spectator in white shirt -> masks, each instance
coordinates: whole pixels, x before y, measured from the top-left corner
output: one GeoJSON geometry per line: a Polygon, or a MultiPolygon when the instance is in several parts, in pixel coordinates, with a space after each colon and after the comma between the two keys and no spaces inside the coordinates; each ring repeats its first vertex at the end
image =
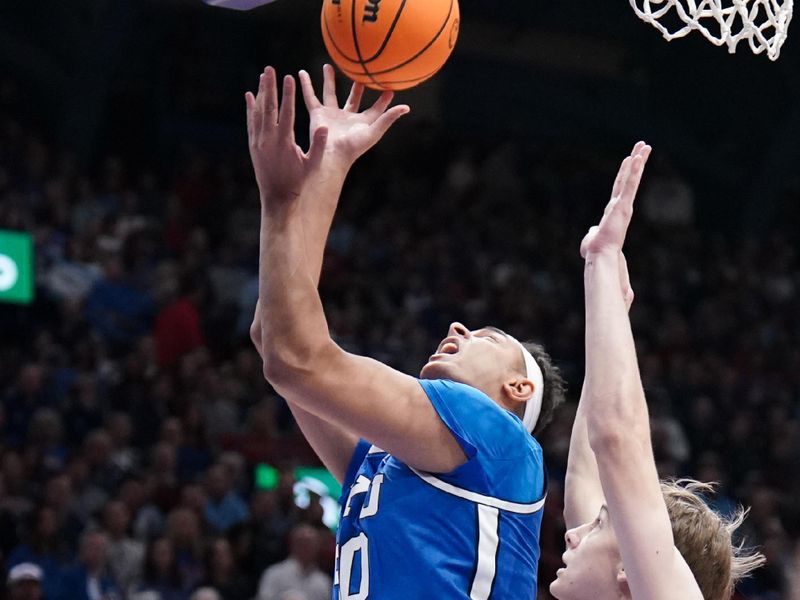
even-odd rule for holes
{"type": "Polygon", "coordinates": [[[266,569],[259,584],[258,600],[282,600],[287,597],[301,597],[307,600],[329,600],[331,594],[332,584],[331,578],[320,570],[317,560],[320,548],[320,537],[315,529],[307,525],[300,525],[292,530],[290,537],[290,553],[289,558],[266,569]]]}

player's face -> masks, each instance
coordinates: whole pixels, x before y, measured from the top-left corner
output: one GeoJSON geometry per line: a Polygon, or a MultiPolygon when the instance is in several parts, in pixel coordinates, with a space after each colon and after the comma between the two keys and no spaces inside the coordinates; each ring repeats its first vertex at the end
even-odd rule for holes
{"type": "Polygon", "coordinates": [[[608,600],[620,598],[623,589],[618,581],[621,565],[617,540],[609,519],[607,509],[603,506],[596,520],[568,531],[565,537],[567,548],[563,556],[565,567],[558,571],[556,580],[550,584],[550,593],[558,600],[608,600]]]}
{"type": "Polygon", "coordinates": [[[424,379],[447,379],[470,385],[482,391],[492,398],[501,397],[504,383],[511,377],[520,377],[523,364],[522,352],[514,340],[498,329],[489,327],[471,331],[460,323],[454,323],[449,327],[448,335],[439,345],[436,351],[423,368],[420,375],[424,379]]]}

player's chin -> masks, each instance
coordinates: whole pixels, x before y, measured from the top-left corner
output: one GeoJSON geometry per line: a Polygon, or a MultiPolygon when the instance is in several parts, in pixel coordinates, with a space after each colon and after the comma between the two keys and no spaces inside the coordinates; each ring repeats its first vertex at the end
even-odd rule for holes
{"type": "Polygon", "coordinates": [[[557,600],[565,600],[564,597],[560,594],[561,590],[561,582],[558,577],[550,584],[549,588],[550,594],[557,600]]]}
{"type": "Polygon", "coordinates": [[[448,361],[432,357],[425,366],[424,365],[420,372],[420,379],[452,379],[452,365],[448,364],[448,361]]]}

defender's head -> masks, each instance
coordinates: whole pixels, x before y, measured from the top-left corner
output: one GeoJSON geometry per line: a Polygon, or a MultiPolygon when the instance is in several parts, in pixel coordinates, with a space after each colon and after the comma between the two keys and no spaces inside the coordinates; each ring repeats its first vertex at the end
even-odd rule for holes
{"type": "Polygon", "coordinates": [[[537,435],[552,418],[555,408],[564,401],[565,384],[557,367],[553,365],[549,356],[540,345],[532,344],[523,344],[497,328],[487,326],[473,331],[458,322],[451,324],[446,337],[421,371],[420,377],[424,379],[446,379],[469,385],[482,391],[499,405],[514,413],[527,423],[531,432],[537,435]]]}
{"type": "MultiPolygon", "coordinates": [[[[757,553],[746,553],[732,542],[732,535],[745,518],[745,511],[740,510],[732,520],[725,519],[707,506],[699,494],[712,491],[711,486],[690,480],[662,483],[662,491],[671,521],[675,545],[692,571],[705,600],[728,600],[732,594],[735,583],[764,562],[763,556],[757,553]]],[[[559,600],[614,600],[631,597],[613,525],[613,515],[603,506],[596,520],[568,531],[565,537],[567,549],[563,556],[565,568],[559,570],[557,578],[550,586],[551,594],[559,600]]]]}

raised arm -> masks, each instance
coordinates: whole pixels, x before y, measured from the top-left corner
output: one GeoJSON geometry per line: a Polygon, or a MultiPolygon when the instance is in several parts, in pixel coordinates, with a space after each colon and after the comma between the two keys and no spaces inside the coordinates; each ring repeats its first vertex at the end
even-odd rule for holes
{"type": "MultiPolygon", "coordinates": [[[[265,365],[265,376],[290,403],[327,422],[371,441],[413,466],[427,471],[449,471],[466,460],[459,445],[441,421],[416,380],[375,361],[346,353],[334,343],[330,336],[316,285],[325,241],[319,234],[329,228],[304,214],[303,197],[307,182],[328,175],[325,167],[342,152],[352,150],[354,136],[341,138],[329,123],[314,128],[312,113],[312,143],[308,153],[303,153],[294,142],[295,83],[289,76],[284,80],[283,101],[278,108],[277,91],[268,90],[269,72],[262,79],[258,98],[248,95],[248,120],[251,153],[261,194],[262,216],[260,280],[261,350],[265,365]],[[259,176],[271,169],[276,175],[272,179],[259,176]],[[430,446],[435,446],[438,452],[429,452],[430,446]],[[308,235],[317,241],[307,243],[308,235]]],[[[360,152],[366,151],[407,108],[396,107],[389,112],[374,111],[353,130],[374,141],[360,152]]]]}
{"type": "Polygon", "coordinates": [[[605,502],[596,459],[589,442],[584,396],[589,385],[585,380],[575,418],[571,435],[564,491],[564,520],[568,530],[575,528],[594,519],[605,502]]]}
{"type": "MultiPolygon", "coordinates": [[[[301,187],[298,200],[303,224],[306,230],[305,243],[309,268],[317,286],[319,282],[326,242],[345,179],[354,161],[381,137],[394,121],[407,111],[407,106],[394,107],[377,127],[364,129],[386,113],[393,94],[384,94],[367,112],[359,112],[364,85],[355,84],[344,107],[340,109],[337,102],[333,67],[325,64],[323,103],[316,98],[308,74],[302,71],[300,75],[304,95],[311,119],[311,138],[321,128],[326,128],[336,144],[327,145],[317,170],[312,171],[301,187]]],[[[331,473],[341,482],[359,437],[353,432],[316,416],[287,399],[290,409],[306,439],[331,473]]],[[[251,331],[251,338],[263,360],[261,302],[258,301],[251,331]]],[[[277,91],[274,69],[268,68],[264,72],[263,84],[272,104],[277,107],[277,91]]],[[[275,160],[267,163],[258,163],[260,181],[267,181],[275,176],[272,169],[276,167],[275,160]]]]}
{"type": "MultiPolygon", "coordinates": [[[[586,375],[573,425],[570,442],[564,494],[564,518],[567,529],[571,529],[594,520],[605,502],[596,458],[590,444],[587,423],[587,409],[584,397],[592,388],[586,375]]],[[[619,285],[628,311],[635,297],[629,281],[627,266],[624,256],[620,251],[619,285]]],[[[640,148],[641,144],[634,149],[635,154],[640,148]]]]}
{"type": "Polygon", "coordinates": [[[590,445],[596,456],[600,478],[610,517],[619,544],[626,582],[634,600],[701,599],[702,595],[686,563],[675,548],[669,516],[662,495],[652,450],[648,412],[639,373],[633,337],[620,281],[620,273],[624,266],[622,248],[632,213],[634,200],[650,150],[649,146],[638,143],[632,155],[623,162],[608,205],[599,226],[592,228],[580,248],[585,261],[586,331],[586,376],[588,385],[583,398],[590,445]]]}

